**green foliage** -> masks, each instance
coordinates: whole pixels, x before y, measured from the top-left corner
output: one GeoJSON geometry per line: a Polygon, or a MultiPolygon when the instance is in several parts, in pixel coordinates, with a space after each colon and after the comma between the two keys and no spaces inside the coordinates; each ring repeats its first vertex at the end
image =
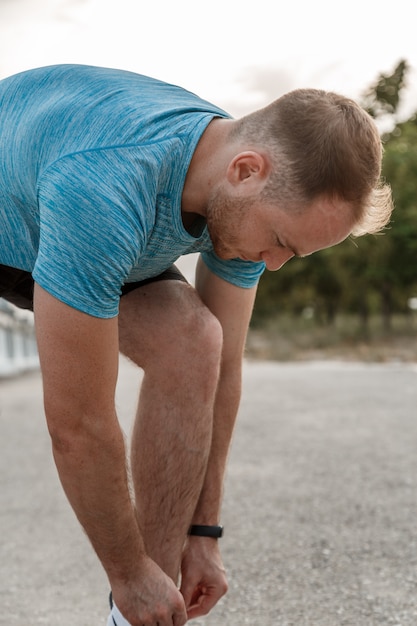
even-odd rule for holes
{"type": "Polygon", "coordinates": [[[407,72],[409,68],[406,60],[401,60],[391,75],[380,74],[375,83],[370,86],[364,93],[362,105],[374,118],[379,118],[387,114],[392,116],[397,112],[400,101],[400,97],[401,91],[405,85],[407,72]]]}
{"type": "Polygon", "coordinates": [[[364,97],[364,106],[376,118],[392,115],[392,130],[383,137],[385,150],[383,166],[383,177],[391,185],[395,207],[391,224],[383,234],[365,236],[354,240],[349,239],[338,246],[320,252],[308,258],[291,260],[278,272],[265,272],[261,279],[253,320],[255,327],[280,314],[289,314],[298,317],[314,312],[315,319],[320,323],[331,324],[338,313],[354,313],[360,318],[364,332],[367,328],[369,316],[378,312],[384,321],[384,327],[388,330],[394,313],[406,313],[408,309],[407,303],[410,297],[417,296],[417,114],[412,115],[407,121],[397,122],[395,117],[400,101],[401,90],[404,86],[408,67],[406,61],[401,61],[390,76],[381,74],[375,84],[369,88],[364,97]]]}

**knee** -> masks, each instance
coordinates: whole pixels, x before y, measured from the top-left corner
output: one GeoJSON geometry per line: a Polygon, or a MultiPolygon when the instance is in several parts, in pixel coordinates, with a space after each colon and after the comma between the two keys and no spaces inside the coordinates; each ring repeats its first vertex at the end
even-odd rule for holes
{"type": "Polygon", "coordinates": [[[176,285],[155,283],[149,287],[149,292],[143,293],[139,289],[131,294],[123,301],[119,318],[119,340],[120,348],[123,353],[146,371],[163,372],[167,376],[167,370],[174,371],[187,369],[187,377],[200,372],[208,372],[219,367],[221,359],[223,340],[222,328],[220,322],[203,303],[192,288],[183,284],[176,285]]]}
{"type": "Polygon", "coordinates": [[[155,371],[166,375],[175,376],[174,372],[178,372],[179,376],[184,376],[185,369],[187,379],[210,377],[218,374],[222,354],[223,336],[221,324],[208,308],[202,305],[174,313],[153,331],[134,348],[138,358],[134,360],[147,372],[155,371]]]}
{"type": "Polygon", "coordinates": [[[199,313],[195,319],[191,320],[188,329],[184,329],[185,340],[184,347],[188,354],[193,354],[199,362],[207,365],[217,367],[220,365],[223,343],[223,334],[221,325],[218,319],[204,306],[204,310],[199,313]]]}
{"type": "Polygon", "coordinates": [[[189,316],[177,329],[175,337],[175,347],[173,347],[170,355],[166,355],[166,363],[171,375],[183,382],[187,381],[190,388],[194,388],[194,394],[198,388],[200,399],[211,397],[215,392],[218,383],[221,363],[223,339],[222,327],[218,320],[206,307],[204,311],[199,311],[198,314],[189,316]]]}
{"type": "Polygon", "coordinates": [[[192,366],[195,374],[202,372],[208,374],[212,368],[217,369],[220,363],[222,350],[223,338],[222,328],[220,323],[207,307],[201,305],[201,307],[193,308],[175,320],[163,342],[163,349],[168,357],[173,357],[178,365],[186,367],[189,371],[192,366]]]}

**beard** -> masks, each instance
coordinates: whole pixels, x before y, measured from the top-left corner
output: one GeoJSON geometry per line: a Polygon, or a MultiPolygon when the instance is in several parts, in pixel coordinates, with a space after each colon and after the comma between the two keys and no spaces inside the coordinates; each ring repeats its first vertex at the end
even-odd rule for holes
{"type": "Polygon", "coordinates": [[[251,207],[252,207],[255,199],[251,197],[245,198],[233,198],[225,191],[222,186],[213,191],[210,197],[206,209],[206,218],[207,226],[215,253],[222,259],[230,259],[238,257],[240,253],[238,246],[243,222],[247,217],[251,207]]]}

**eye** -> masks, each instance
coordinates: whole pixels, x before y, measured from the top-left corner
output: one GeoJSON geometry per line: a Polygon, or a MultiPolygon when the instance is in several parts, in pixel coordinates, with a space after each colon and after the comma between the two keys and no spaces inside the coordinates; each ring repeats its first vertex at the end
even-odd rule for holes
{"type": "Polygon", "coordinates": [[[292,253],[293,256],[300,256],[296,250],[292,247],[290,245],[286,244],[283,243],[278,235],[275,235],[275,245],[277,248],[281,248],[286,250],[292,253]]]}

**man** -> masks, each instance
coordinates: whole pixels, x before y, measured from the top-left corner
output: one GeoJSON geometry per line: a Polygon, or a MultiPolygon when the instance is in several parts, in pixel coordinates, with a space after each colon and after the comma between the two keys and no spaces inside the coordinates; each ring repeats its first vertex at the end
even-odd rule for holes
{"type": "Polygon", "coordinates": [[[0,295],[22,307],[33,308],[43,378],[45,409],[55,460],[62,485],[108,576],[114,604],[108,624],[140,626],[182,626],[187,620],[206,614],[228,589],[218,542],[224,472],[240,396],[242,354],[258,281],[264,269],[277,270],[294,255],[303,256],[338,243],[350,235],[379,231],[389,220],[392,208],[389,188],[380,183],[381,143],[372,119],[350,99],[316,90],[297,90],[241,120],[233,120],[222,110],[177,87],[129,72],[84,66],[62,65],[28,71],[0,81],[0,295]],[[114,402],[119,350],[145,371],[132,439],[129,469],[114,402]],[[171,264],[181,255],[201,251],[193,289],[171,264]]]}

